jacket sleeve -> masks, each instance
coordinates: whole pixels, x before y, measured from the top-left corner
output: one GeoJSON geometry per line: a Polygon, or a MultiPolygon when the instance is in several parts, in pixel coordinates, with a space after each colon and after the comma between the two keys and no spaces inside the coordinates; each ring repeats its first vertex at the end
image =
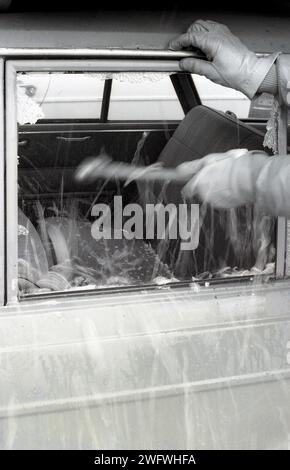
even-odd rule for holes
{"type": "Polygon", "coordinates": [[[276,216],[284,216],[290,219],[290,155],[269,157],[259,152],[249,152],[246,156],[234,160],[231,165],[229,181],[230,193],[234,201],[251,202],[255,204],[263,213],[276,216]]]}
{"type": "Polygon", "coordinates": [[[259,208],[265,213],[277,216],[284,216],[290,219],[290,155],[286,156],[279,156],[268,158],[266,160],[258,172],[256,181],[254,181],[254,201],[259,208]]]}
{"type": "Polygon", "coordinates": [[[271,68],[268,72],[260,86],[257,92],[258,94],[267,93],[274,95],[278,94],[278,86],[277,69],[276,64],[273,64],[271,68]]]}

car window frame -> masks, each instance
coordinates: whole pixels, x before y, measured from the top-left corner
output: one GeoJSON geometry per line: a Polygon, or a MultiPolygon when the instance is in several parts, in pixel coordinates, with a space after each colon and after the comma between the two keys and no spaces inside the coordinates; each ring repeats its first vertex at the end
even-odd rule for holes
{"type": "MultiPolygon", "coordinates": [[[[115,57],[86,59],[82,58],[75,59],[76,53],[72,61],[68,58],[50,59],[36,58],[24,60],[11,58],[5,61],[5,96],[6,100],[5,129],[5,149],[6,163],[5,172],[6,192],[5,205],[2,213],[6,214],[6,226],[5,237],[0,238],[3,253],[6,260],[3,264],[2,291],[2,304],[8,305],[17,303],[21,300],[18,295],[17,248],[17,209],[18,205],[17,182],[17,134],[16,103],[16,78],[18,72],[53,72],[64,71],[71,72],[75,71],[88,72],[144,71],[151,72],[180,72],[179,61],[175,55],[170,61],[166,55],[158,60],[150,57],[150,51],[147,51],[147,55],[126,58],[115,57]]],[[[277,262],[277,273],[280,278],[285,276],[285,270],[287,254],[285,228],[287,224],[285,218],[278,218],[276,264],[277,262]]],[[[285,145],[285,135],[280,133],[280,141],[285,145]]],[[[63,297],[68,296],[70,293],[64,291],[59,294],[63,297]]],[[[48,297],[53,298],[54,293],[50,293],[48,297]]],[[[77,291],[71,294],[79,295],[77,291]]]]}

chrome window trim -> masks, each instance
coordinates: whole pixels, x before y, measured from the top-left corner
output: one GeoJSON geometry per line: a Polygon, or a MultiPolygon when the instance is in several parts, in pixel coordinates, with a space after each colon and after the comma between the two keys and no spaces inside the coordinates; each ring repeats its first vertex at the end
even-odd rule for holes
{"type": "MultiPolygon", "coordinates": [[[[286,262],[288,257],[287,248],[287,232],[289,229],[289,221],[284,217],[279,216],[277,219],[277,229],[276,258],[276,277],[283,278],[287,272],[286,262]]],[[[278,154],[277,158],[279,158],[279,155],[287,155],[288,152],[287,147],[287,127],[288,113],[286,105],[280,105],[281,107],[279,119],[278,124],[278,154]]]]}
{"type": "Polygon", "coordinates": [[[12,65],[15,70],[15,73],[22,72],[97,72],[117,72],[121,71],[136,72],[175,72],[180,71],[179,62],[177,59],[173,60],[136,59],[114,59],[110,58],[106,59],[85,59],[71,60],[67,58],[60,60],[54,60],[52,59],[44,60],[40,59],[30,60],[12,60],[7,61],[7,65],[12,65]]]}
{"type": "Polygon", "coordinates": [[[188,51],[178,51],[159,49],[135,49],[113,48],[106,48],[102,49],[98,48],[37,48],[0,48],[0,56],[9,58],[34,57],[45,58],[58,57],[62,59],[69,57],[82,58],[80,57],[90,58],[138,58],[136,59],[145,58],[154,59],[158,58],[163,59],[176,60],[187,57],[194,57],[199,58],[204,57],[200,53],[188,51]]]}
{"type": "Polygon", "coordinates": [[[18,152],[17,137],[16,94],[16,83],[17,71],[13,64],[9,63],[6,66],[5,76],[6,84],[5,88],[6,102],[6,118],[5,122],[6,144],[6,235],[7,239],[6,248],[6,273],[7,303],[14,303],[18,301],[18,270],[17,265],[18,253],[18,218],[17,220],[18,204],[17,169],[17,156],[18,152]]]}
{"type": "MultiPolygon", "coordinates": [[[[140,59],[141,58],[177,60],[188,57],[193,58],[205,58],[205,56],[198,52],[192,51],[176,51],[167,49],[135,49],[113,48],[61,48],[0,48],[0,57],[19,59],[24,57],[31,58],[39,57],[39,59],[56,57],[61,59],[66,58],[81,58],[121,58],[125,59],[132,58],[140,59]]],[[[265,57],[269,55],[269,53],[256,53],[257,57],[265,57]]]]}

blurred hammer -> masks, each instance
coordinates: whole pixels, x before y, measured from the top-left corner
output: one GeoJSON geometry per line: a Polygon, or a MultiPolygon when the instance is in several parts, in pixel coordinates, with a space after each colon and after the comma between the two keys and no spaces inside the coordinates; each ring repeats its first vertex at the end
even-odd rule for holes
{"type": "Polygon", "coordinates": [[[172,181],[173,182],[185,184],[192,178],[194,171],[187,173],[180,172],[175,169],[164,168],[161,164],[156,164],[148,166],[138,166],[122,162],[116,162],[104,153],[96,157],[90,157],[86,159],[80,164],[75,173],[75,179],[80,182],[86,181],[88,182],[92,182],[100,178],[107,179],[116,179],[125,181],[125,186],[134,180],[168,182],[172,181]]]}

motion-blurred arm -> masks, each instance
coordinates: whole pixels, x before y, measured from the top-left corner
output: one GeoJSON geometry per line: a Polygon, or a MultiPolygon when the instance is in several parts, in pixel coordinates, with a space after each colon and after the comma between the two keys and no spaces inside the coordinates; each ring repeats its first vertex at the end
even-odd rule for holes
{"type": "Polygon", "coordinates": [[[187,198],[197,194],[201,200],[220,208],[231,208],[250,203],[255,204],[263,213],[276,216],[285,216],[290,218],[290,156],[269,157],[261,152],[248,152],[244,150],[233,150],[220,154],[211,154],[200,160],[183,164],[178,167],[179,172],[196,173],[184,187],[183,192],[187,198]]]}

